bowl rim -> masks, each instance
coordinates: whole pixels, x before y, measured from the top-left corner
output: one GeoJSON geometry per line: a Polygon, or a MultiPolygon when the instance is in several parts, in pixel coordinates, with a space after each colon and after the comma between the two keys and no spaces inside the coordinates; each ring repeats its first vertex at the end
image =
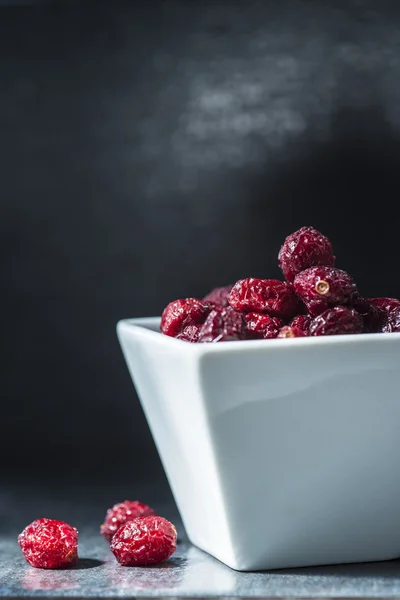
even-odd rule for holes
{"type": "Polygon", "coordinates": [[[357,345],[367,343],[376,344],[400,342],[400,333],[375,333],[321,336],[297,338],[243,340],[239,341],[229,341],[221,343],[210,343],[196,344],[164,335],[159,331],[153,329],[160,325],[161,317],[148,317],[128,318],[119,320],[116,327],[118,336],[124,332],[134,331],[150,341],[163,344],[167,347],[174,343],[175,349],[179,347],[188,352],[200,354],[220,352],[242,352],[248,350],[274,349],[280,351],[295,347],[302,348],[306,347],[344,345],[353,344],[357,345]]]}

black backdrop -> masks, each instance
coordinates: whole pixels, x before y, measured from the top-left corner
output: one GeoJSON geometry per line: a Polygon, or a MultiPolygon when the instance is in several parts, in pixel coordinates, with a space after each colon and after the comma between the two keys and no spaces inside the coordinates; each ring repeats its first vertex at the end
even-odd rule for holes
{"type": "Polygon", "coordinates": [[[177,297],[202,295],[215,285],[228,283],[244,276],[279,276],[275,259],[284,236],[304,224],[312,224],[332,238],[340,267],[350,270],[364,295],[400,295],[399,259],[400,119],[400,3],[384,1],[201,1],[55,3],[0,7],[0,154],[2,329],[0,452],[3,469],[17,474],[27,470],[35,476],[60,470],[67,476],[107,479],[107,474],[160,473],[158,458],[116,340],[115,325],[119,318],[159,314],[167,302],[177,297]]]}

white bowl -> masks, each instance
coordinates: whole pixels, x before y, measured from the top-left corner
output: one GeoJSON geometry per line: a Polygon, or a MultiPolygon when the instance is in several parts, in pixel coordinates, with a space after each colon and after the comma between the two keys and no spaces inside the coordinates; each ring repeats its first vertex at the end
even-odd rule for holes
{"type": "Polygon", "coordinates": [[[158,332],[160,318],[122,320],[116,328],[123,351],[190,540],[196,545],[232,568],[242,571],[391,559],[400,557],[400,334],[375,334],[293,339],[194,344],[167,337],[158,332]]]}

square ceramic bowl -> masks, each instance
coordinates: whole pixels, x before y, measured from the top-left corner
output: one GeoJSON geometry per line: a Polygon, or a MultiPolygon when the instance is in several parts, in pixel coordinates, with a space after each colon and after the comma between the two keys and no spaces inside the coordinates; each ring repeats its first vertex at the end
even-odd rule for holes
{"type": "Polygon", "coordinates": [[[261,340],[212,344],[192,344],[159,334],[159,317],[120,321],[117,328],[119,340],[190,540],[199,547],[234,569],[243,571],[392,559],[400,556],[400,334],[378,334],[278,340],[261,340]]]}

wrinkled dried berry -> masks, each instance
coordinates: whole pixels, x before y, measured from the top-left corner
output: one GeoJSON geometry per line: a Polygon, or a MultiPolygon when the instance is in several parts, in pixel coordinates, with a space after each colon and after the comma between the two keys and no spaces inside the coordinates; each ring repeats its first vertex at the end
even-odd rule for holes
{"type": "Polygon", "coordinates": [[[224,308],[215,306],[208,316],[200,331],[198,341],[201,342],[219,342],[241,340],[246,339],[247,333],[243,315],[230,307],[224,308]]]}
{"type": "Polygon", "coordinates": [[[175,552],[176,548],[177,533],[174,525],[162,517],[154,516],[141,517],[128,522],[120,527],[112,539],[110,547],[116,558],[121,565],[128,566],[143,566],[158,563],[167,559],[175,552]]]}
{"type": "Polygon", "coordinates": [[[250,312],[245,315],[246,326],[250,337],[257,339],[269,339],[276,338],[283,324],[282,320],[276,317],[272,317],[264,313],[250,312]]]}
{"type": "Polygon", "coordinates": [[[306,306],[309,312],[313,316],[317,316],[326,310],[331,306],[339,304],[346,304],[352,300],[357,294],[357,290],[352,278],[345,271],[331,267],[326,267],[312,267],[297,275],[294,281],[294,289],[306,306]]]}
{"type": "Polygon", "coordinates": [[[104,522],[100,528],[100,532],[109,543],[119,527],[127,522],[139,517],[155,515],[155,511],[150,507],[143,503],[136,501],[125,500],[125,501],[116,504],[111,508],[107,510],[104,522]]]}
{"type": "Polygon", "coordinates": [[[381,331],[384,333],[395,333],[400,332],[400,306],[392,309],[388,315],[386,315],[381,331]]]}
{"type": "Polygon", "coordinates": [[[255,278],[249,278],[238,281],[232,288],[229,298],[230,305],[236,310],[244,312],[264,312],[272,316],[288,320],[295,315],[299,307],[298,300],[295,295],[291,286],[285,282],[272,279],[267,280],[255,278]]]}
{"type": "Polygon", "coordinates": [[[277,337],[282,339],[283,338],[291,338],[302,337],[306,337],[305,333],[300,329],[297,329],[290,326],[283,326],[279,332],[277,337]]]}
{"type": "Polygon", "coordinates": [[[356,295],[351,302],[351,307],[355,309],[360,315],[363,319],[364,325],[363,331],[366,333],[375,333],[380,331],[384,320],[384,313],[379,309],[372,304],[366,299],[360,296],[356,295]]]}
{"type": "Polygon", "coordinates": [[[173,337],[178,336],[187,326],[194,325],[202,325],[213,307],[212,304],[193,298],[186,298],[177,300],[167,305],[163,312],[161,320],[161,331],[166,335],[173,337]]]}
{"type": "Polygon", "coordinates": [[[37,568],[52,569],[59,569],[68,567],[76,563],[78,559],[78,532],[75,528],[64,522],[45,518],[41,518],[34,521],[24,529],[18,537],[18,542],[25,558],[30,565],[37,568]]]}
{"type": "Polygon", "coordinates": [[[286,239],[280,250],[278,257],[279,265],[287,281],[292,283],[296,275],[309,268],[315,266],[333,266],[335,262],[331,244],[328,238],[312,227],[302,227],[301,229],[290,235],[286,239]]]}
{"type": "Polygon", "coordinates": [[[218,305],[219,306],[226,307],[230,305],[228,300],[230,292],[233,286],[229,285],[230,286],[219,287],[215,288],[208,294],[203,298],[203,301],[218,305]]]}
{"type": "Polygon", "coordinates": [[[299,315],[295,317],[294,318],[290,323],[290,327],[296,331],[300,331],[306,336],[310,335],[309,334],[309,328],[311,321],[311,317],[308,315],[299,315]]]}
{"type": "Polygon", "coordinates": [[[400,308],[400,300],[394,298],[390,298],[383,297],[379,298],[369,298],[368,300],[370,304],[387,314],[395,309],[400,308]]]}
{"type": "Polygon", "coordinates": [[[190,325],[186,327],[185,327],[181,333],[176,336],[176,340],[177,339],[193,343],[197,343],[199,340],[199,336],[202,325],[190,325]]]}
{"type": "Polygon", "coordinates": [[[318,316],[311,322],[310,329],[310,336],[316,336],[354,334],[361,333],[363,328],[363,318],[353,309],[341,306],[338,306],[333,308],[329,309],[318,316]]]}
{"type": "Polygon", "coordinates": [[[305,337],[309,335],[309,329],[311,321],[311,317],[307,315],[299,315],[291,321],[290,325],[282,327],[278,335],[278,338],[299,337],[305,337]]]}

